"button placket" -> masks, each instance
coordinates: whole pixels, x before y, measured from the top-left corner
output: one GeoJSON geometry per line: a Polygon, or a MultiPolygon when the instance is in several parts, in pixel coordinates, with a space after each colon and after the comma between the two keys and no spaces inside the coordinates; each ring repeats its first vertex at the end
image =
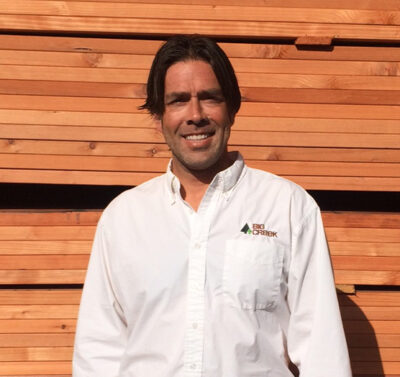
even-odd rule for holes
{"type": "Polygon", "coordinates": [[[202,371],[204,336],[204,312],[205,292],[206,260],[208,233],[210,228],[210,223],[219,198],[218,192],[214,190],[210,190],[203,199],[199,212],[190,217],[191,233],[189,252],[188,283],[187,290],[187,301],[186,330],[184,352],[184,363],[185,377],[200,377],[202,371]]]}

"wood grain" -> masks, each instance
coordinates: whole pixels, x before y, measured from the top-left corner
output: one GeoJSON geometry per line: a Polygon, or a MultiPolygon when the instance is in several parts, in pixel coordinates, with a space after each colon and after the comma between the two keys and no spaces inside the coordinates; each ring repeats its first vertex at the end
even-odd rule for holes
{"type": "Polygon", "coordinates": [[[400,12],[393,10],[388,11],[380,10],[348,9],[344,10],[338,9],[316,9],[298,6],[294,7],[252,7],[241,4],[240,6],[225,4],[202,5],[190,4],[190,6],[170,4],[166,3],[161,4],[121,3],[111,1],[93,2],[83,2],[49,1],[37,0],[33,3],[27,0],[15,0],[12,5],[5,7],[0,7],[0,14],[32,15],[67,16],[71,17],[80,16],[125,18],[130,14],[134,14],[136,18],[144,18],[187,20],[202,20],[265,21],[313,23],[319,22],[323,23],[399,25],[400,12]]]}
{"type": "Polygon", "coordinates": [[[325,36],[334,37],[338,39],[394,41],[399,41],[397,25],[374,25],[329,23],[306,23],[273,21],[269,22],[257,21],[207,20],[194,20],[158,19],[104,17],[72,16],[36,15],[14,15],[2,14],[0,28],[15,31],[27,31],[78,32],[127,34],[128,29],[130,35],[139,35],[144,36],[148,35],[159,36],[170,35],[172,29],[175,34],[189,34],[194,32],[211,37],[287,38],[297,38],[303,36],[325,36]]]}

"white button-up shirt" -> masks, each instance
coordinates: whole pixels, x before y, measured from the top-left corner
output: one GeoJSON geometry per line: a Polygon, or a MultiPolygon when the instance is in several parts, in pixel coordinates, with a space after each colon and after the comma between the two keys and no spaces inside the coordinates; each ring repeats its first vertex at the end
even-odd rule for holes
{"type": "Polygon", "coordinates": [[[170,171],[120,195],[105,210],[98,225],[81,302],[74,352],[73,377],[292,377],[288,367],[289,359],[299,368],[301,377],[351,377],[349,359],[337,301],[329,254],[318,207],[305,191],[293,183],[271,174],[246,167],[240,155],[230,168],[217,174],[205,194],[196,213],[181,197],[179,180],[170,171]]]}

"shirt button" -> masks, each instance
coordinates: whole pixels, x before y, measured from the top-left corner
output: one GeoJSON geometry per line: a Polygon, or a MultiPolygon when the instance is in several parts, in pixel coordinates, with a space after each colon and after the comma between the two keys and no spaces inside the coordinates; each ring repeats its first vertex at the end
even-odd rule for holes
{"type": "Polygon", "coordinates": [[[199,243],[195,243],[194,247],[197,249],[201,248],[201,244],[199,243]]]}
{"type": "Polygon", "coordinates": [[[194,322],[193,324],[192,322],[192,327],[193,329],[197,329],[198,328],[198,324],[194,322]]]}
{"type": "Polygon", "coordinates": [[[192,369],[196,369],[197,365],[196,367],[196,363],[195,365],[194,363],[190,365],[191,370],[192,369]]]}

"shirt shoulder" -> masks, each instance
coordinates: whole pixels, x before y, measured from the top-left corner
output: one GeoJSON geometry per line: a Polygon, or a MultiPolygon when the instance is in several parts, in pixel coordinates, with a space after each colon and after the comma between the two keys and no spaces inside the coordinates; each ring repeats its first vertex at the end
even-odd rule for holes
{"type": "Polygon", "coordinates": [[[158,199],[162,198],[166,183],[166,174],[163,174],[147,181],[139,185],[129,189],[123,192],[113,199],[104,210],[100,220],[100,223],[112,218],[117,218],[128,214],[133,211],[137,213],[143,213],[144,210],[158,199]]]}
{"type": "Polygon", "coordinates": [[[252,182],[257,185],[263,185],[267,186],[272,189],[282,192],[282,194],[287,196],[288,198],[293,196],[305,204],[316,205],[315,200],[309,195],[305,189],[296,183],[283,177],[274,174],[269,172],[258,169],[247,167],[246,178],[252,182]]]}
{"type": "Polygon", "coordinates": [[[271,199],[272,197],[275,204],[287,209],[292,225],[294,231],[302,225],[302,224],[311,214],[319,211],[319,207],[313,198],[303,187],[292,181],[269,172],[248,167],[245,178],[247,184],[262,195],[268,195],[271,199]]]}

